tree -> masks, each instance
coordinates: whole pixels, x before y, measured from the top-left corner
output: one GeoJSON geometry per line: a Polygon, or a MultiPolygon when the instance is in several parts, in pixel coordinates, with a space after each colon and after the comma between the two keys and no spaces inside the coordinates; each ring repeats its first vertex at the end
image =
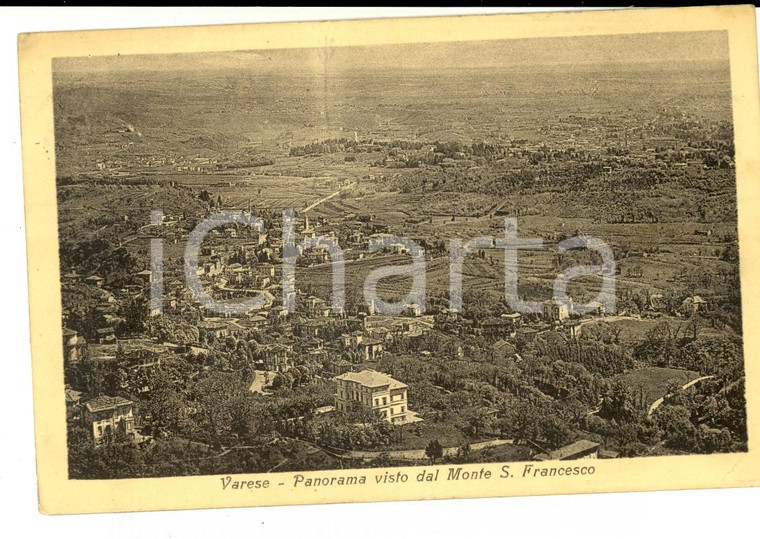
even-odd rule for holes
{"type": "Polygon", "coordinates": [[[143,333],[146,329],[147,322],[149,317],[148,306],[147,300],[142,295],[129,300],[123,311],[125,321],[118,328],[120,334],[132,334],[143,333]]]}
{"type": "Polygon", "coordinates": [[[69,475],[73,478],[82,478],[87,476],[92,456],[95,450],[92,438],[92,433],[80,425],[74,422],[68,422],[67,427],[68,461],[69,475]]]}
{"type": "Polygon", "coordinates": [[[490,424],[489,417],[486,410],[482,408],[477,408],[472,410],[467,414],[465,419],[470,430],[473,436],[476,438],[480,435],[481,429],[489,428],[490,424]]]}
{"type": "Polygon", "coordinates": [[[190,394],[197,410],[194,422],[199,431],[199,438],[216,449],[232,441],[231,434],[239,435],[245,420],[239,418],[241,398],[249,395],[247,386],[233,374],[219,373],[212,373],[196,381],[190,394]]]}
{"type": "Polygon", "coordinates": [[[431,464],[434,464],[436,460],[443,456],[443,448],[438,440],[431,440],[425,449],[425,454],[430,460],[431,464]]]}
{"type": "Polygon", "coordinates": [[[471,451],[471,446],[469,442],[470,441],[468,441],[458,448],[458,456],[461,458],[465,459],[470,455],[471,451]]]}
{"type": "Polygon", "coordinates": [[[528,439],[535,438],[538,433],[537,426],[542,416],[539,409],[530,401],[522,401],[510,411],[510,415],[505,422],[511,425],[511,431],[520,439],[528,439]]]}
{"type": "Polygon", "coordinates": [[[657,424],[663,431],[666,444],[674,448],[692,452],[696,450],[696,439],[697,431],[690,419],[692,415],[687,408],[679,405],[675,406],[664,405],[658,408],[655,415],[655,420],[657,424]]]}
{"type": "Polygon", "coordinates": [[[178,431],[186,403],[184,397],[178,390],[175,383],[166,368],[160,367],[153,372],[149,382],[150,386],[149,398],[145,404],[144,412],[151,417],[151,421],[154,433],[158,433],[162,428],[174,433],[178,431]]]}
{"type": "Polygon", "coordinates": [[[599,413],[600,417],[622,421],[629,421],[635,418],[636,412],[633,400],[633,395],[629,387],[621,380],[617,380],[612,385],[607,393],[603,398],[601,408],[599,413]]]}
{"type": "Polygon", "coordinates": [[[559,417],[549,417],[545,417],[541,420],[539,425],[541,438],[545,440],[553,447],[560,447],[570,442],[572,432],[559,417]]]}

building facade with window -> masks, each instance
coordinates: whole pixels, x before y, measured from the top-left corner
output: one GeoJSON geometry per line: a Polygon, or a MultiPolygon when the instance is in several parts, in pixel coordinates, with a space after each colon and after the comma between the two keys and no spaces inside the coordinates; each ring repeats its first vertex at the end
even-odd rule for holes
{"type": "Polygon", "coordinates": [[[360,372],[347,372],[335,378],[337,385],[335,399],[335,409],[341,412],[348,412],[358,407],[376,412],[386,421],[396,424],[401,424],[419,420],[415,414],[408,410],[407,399],[407,385],[384,374],[370,370],[364,370],[360,372]]]}
{"type": "Polygon", "coordinates": [[[84,426],[91,431],[95,443],[108,439],[118,431],[129,436],[133,436],[135,431],[135,420],[133,412],[133,401],[119,397],[100,396],[85,403],[82,416],[84,426]]]}

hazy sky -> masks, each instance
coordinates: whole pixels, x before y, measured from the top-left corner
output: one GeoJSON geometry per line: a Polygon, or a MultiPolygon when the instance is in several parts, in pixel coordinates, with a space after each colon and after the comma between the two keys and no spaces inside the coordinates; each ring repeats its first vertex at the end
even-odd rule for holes
{"type": "Polygon", "coordinates": [[[313,49],[303,49],[155,55],[64,58],[54,60],[54,69],[62,71],[93,71],[180,70],[212,68],[266,70],[270,69],[330,71],[351,70],[366,68],[401,68],[418,69],[448,67],[495,67],[646,62],[678,62],[700,60],[728,60],[727,33],[718,31],[638,34],[486,41],[393,45],[313,49]]]}

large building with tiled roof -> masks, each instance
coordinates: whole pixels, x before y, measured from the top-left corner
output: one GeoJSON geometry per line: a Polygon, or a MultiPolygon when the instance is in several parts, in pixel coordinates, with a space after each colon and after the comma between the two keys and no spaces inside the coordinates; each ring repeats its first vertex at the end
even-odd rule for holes
{"type": "Polygon", "coordinates": [[[534,460],[542,461],[555,460],[597,459],[600,446],[599,443],[583,439],[559,448],[548,453],[542,453],[535,456],[534,460]]]}
{"type": "Polygon", "coordinates": [[[407,401],[407,385],[385,374],[370,370],[364,370],[360,372],[347,372],[335,378],[337,384],[335,400],[336,411],[347,412],[359,408],[375,411],[385,420],[395,424],[401,424],[420,421],[415,413],[408,410],[407,401]]]}
{"type": "Polygon", "coordinates": [[[82,417],[83,422],[86,428],[91,429],[93,439],[96,443],[109,438],[118,431],[129,436],[134,435],[134,425],[133,402],[122,397],[100,396],[85,402],[82,417]]]}

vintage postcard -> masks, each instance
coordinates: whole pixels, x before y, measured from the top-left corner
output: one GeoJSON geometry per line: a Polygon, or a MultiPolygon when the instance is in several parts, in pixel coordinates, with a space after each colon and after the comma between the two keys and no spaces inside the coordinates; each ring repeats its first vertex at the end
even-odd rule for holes
{"type": "Polygon", "coordinates": [[[171,28],[29,34],[19,36],[22,127],[40,510],[47,514],[746,486],[760,484],[760,281],[759,277],[760,125],[754,8],[718,7],[171,28]]]}

